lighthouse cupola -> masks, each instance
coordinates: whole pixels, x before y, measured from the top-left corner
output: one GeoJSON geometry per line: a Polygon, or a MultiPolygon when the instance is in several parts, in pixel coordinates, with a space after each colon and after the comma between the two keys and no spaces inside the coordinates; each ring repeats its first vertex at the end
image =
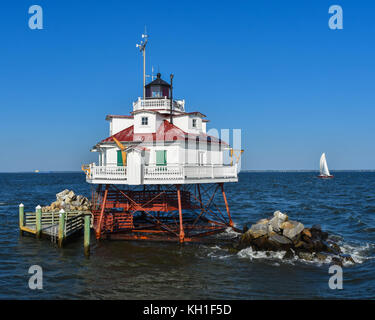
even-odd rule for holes
{"type": "Polygon", "coordinates": [[[146,99],[159,98],[167,98],[167,100],[170,96],[170,88],[171,88],[170,84],[163,80],[160,73],[158,73],[156,79],[149,83],[145,86],[146,92],[146,99]]]}

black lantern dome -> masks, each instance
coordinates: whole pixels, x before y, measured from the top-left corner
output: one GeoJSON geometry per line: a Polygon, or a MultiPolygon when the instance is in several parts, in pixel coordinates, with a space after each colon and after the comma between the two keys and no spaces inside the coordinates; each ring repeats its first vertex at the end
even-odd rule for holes
{"type": "Polygon", "coordinates": [[[170,84],[165,81],[161,79],[161,75],[159,72],[156,79],[145,86],[146,90],[146,98],[169,98],[170,96],[170,84]]]}

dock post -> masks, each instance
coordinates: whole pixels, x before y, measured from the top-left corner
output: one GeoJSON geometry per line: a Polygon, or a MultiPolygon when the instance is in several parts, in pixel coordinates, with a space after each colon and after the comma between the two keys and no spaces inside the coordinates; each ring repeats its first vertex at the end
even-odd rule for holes
{"type": "Polygon", "coordinates": [[[65,213],[64,209],[61,209],[59,213],[59,217],[58,234],[58,247],[62,248],[64,239],[65,219],[65,213]]]}
{"type": "Polygon", "coordinates": [[[91,214],[86,214],[84,217],[84,253],[87,258],[90,254],[90,230],[91,218],[91,214]]]}
{"type": "Polygon", "coordinates": [[[23,235],[22,227],[25,225],[25,220],[24,209],[24,205],[21,203],[19,206],[19,221],[20,235],[23,235]]]}
{"type": "Polygon", "coordinates": [[[41,222],[42,216],[42,212],[41,207],[39,204],[36,208],[36,238],[39,239],[41,238],[42,224],[42,220],[41,222]]]}

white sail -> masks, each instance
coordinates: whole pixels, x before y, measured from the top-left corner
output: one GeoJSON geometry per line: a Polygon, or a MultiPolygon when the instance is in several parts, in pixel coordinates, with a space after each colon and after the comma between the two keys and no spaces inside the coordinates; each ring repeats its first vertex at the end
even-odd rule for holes
{"type": "Polygon", "coordinates": [[[320,175],[325,176],[330,176],[330,174],[327,163],[325,153],[323,153],[320,159],[320,175]]]}

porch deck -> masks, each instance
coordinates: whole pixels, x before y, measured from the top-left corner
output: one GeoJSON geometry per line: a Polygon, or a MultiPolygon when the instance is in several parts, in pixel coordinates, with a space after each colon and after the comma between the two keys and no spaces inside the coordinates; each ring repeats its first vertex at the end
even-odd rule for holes
{"type": "MultiPolygon", "coordinates": [[[[138,184],[184,184],[207,183],[215,183],[238,182],[237,169],[237,164],[232,165],[206,165],[202,166],[194,165],[178,165],[156,166],[141,166],[141,183],[135,183],[138,184]]],[[[99,166],[92,164],[86,168],[86,182],[93,184],[134,184],[128,178],[128,167],[124,166],[99,166]]]]}

